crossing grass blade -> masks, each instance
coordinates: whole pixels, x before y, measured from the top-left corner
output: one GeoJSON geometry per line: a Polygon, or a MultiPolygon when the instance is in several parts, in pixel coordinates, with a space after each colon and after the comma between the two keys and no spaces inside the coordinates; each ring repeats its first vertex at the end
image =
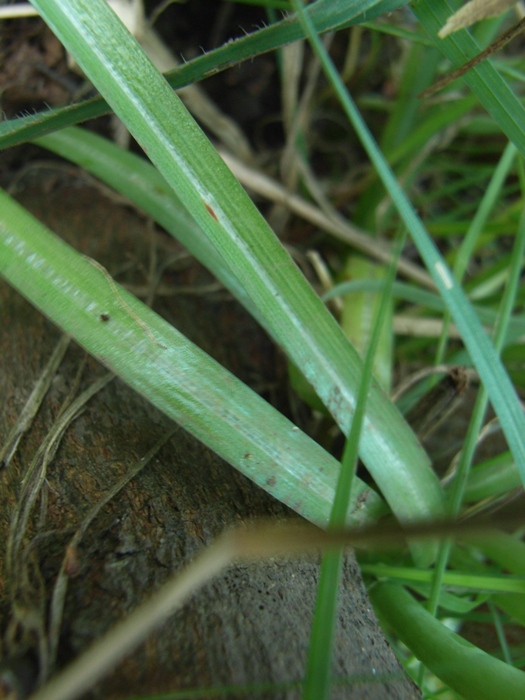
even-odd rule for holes
{"type": "MultiPolygon", "coordinates": [[[[126,125],[215,247],[226,266],[230,268],[288,355],[302,371],[344,432],[348,432],[363,364],[335,321],[315,294],[255,207],[167,84],[103,0],[51,0],[34,4],[126,125]]],[[[361,456],[390,506],[401,519],[440,516],[443,508],[443,493],[426,455],[398,411],[375,385],[370,396],[361,445],[361,456]]]]}
{"type": "MultiPolygon", "coordinates": [[[[332,661],[341,575],[344,560],[343,550],[324,553],[322,560],[307,661],[304,695],[304,700],[322,700],[330,697],[332,661]]],[[[358,449],[377,350],[380,345],[390,310],[390,296],[396,273],[396,259],[394,259],[387,273],[383,292],[378,302],[374,327],[370,331],[368,347],[366,348],[362,379],[359,387],[356,410],[341,462],[341,468],[329,521],[329,528],[336,530],[343,526],[351,499],[357,463],[358,449]]],[[[396,258],[400,256],[404,241],[404,235],[398,242],[396,258]]]]}
{"type": "MultiPolygon", "coordinates": [[[[304,38],[304,34],[300,25],[294,17],[287,17],[282,20],[238,39],[185,63],[176,69],[166,74],[166,79],[173,89],[177,89],[202,80],[243,61],[252,59],[256,56],[279,48],[291,42],[304,38]]],[[[111,107],[103,97],[96,97],[76,104],[6,121],[0,124],[0,149],[9,147],[93,118],[101,116],[111,111],[111,107]]],[[[317,0],[309,9],[313,22],[320,33],[336,31],[352,24],[368,20],[387,12],[392,12],[399,7],[406,4],[406,0],[362,0],[358,2],[344,3],[331,0],[317,0]]]]}
{"type": "Polygon", "coordinates": [[[501,423],[506,439],[513,454],[523,485],[525,482],[525,417],[515,391],[497,353],[481,325],[463,290],[455,279],[407,197],[397,181],[394,174],[371,134],[356,106],[320,41],[306,14],[301,11],[302,6],[300,0],[293,0],[308,36],[339,99],[363,146],[367,152],[395,206],[401,219],[406,226],[453,319],[456,323],[473,362],[478,371],[501,423]]]}

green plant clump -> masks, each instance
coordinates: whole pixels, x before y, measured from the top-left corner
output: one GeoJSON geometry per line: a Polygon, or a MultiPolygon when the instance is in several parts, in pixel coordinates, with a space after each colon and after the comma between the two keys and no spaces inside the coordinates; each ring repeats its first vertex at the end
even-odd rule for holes
{"type": "MultiPolygon", "coordinates": [[[[0,145],[4,148],[29,140],[78,165],[125,196],[183,244],[243,304],[288,355],[293,387],[332,430],[336,425],[347,438],[342,461],[273,408],[112,279],[100,265],[70,248],[4,192],[0,192],[0,274],[64,331],[140,393],[259,485],[319,527],[330,528],[372,524],[388,512],[404,523],[455,517],[511,497],[525,484],[525,418],[517,395],[523,388],[524,289],[520,279],[525,241],[524,194],[525,114],[522,103],[523,61],[510,55],[481,63],[432,98],[417,98],[442,72],[466,62],[497,35],[505,16],[440,39],[438,33],[451,12],[445,0],[368,0],[267,3],[268,25],[186,63],[163,77],[104,0],[34,0],[33,4],[100,93],[100,97],[68,107],[9,120],[0,125],[0,145]],[[173,90],[260,54],[276,51],[284,94],[293,95],[283,119],[289,168],[285,198],[292,210],[332,236],[321,239],[330,264],[323,302],[239,183],[250,163],[225,163],[173,90]],[[464,365],[480,384],[470,424],[454,469],[443,479],[435,473],[428,453],[390,396],[393,376],[414,365],[464,365]],[[324,110],[345,126],[347,141],[358,143],[367,160],[350,175],[333,160],[322,184],[316,175],[315,114],[324,110]],[[111,110],[119,117],[148,156],[149,162],[76,125],[111,110]],[[475,450],[489,401],[497,416],[509,450],[476,465],[475,450]],[[289,44],[301,40],[309,47],[299,65],[305,85],[290,72],[289,44]],[[366,482],[355,471],[358,454],[370,477],[366,482]],[[334,31],[332,60],[322,35],[334,31]],[[378,72],[384,85],[372,82],[378,72]]],[[[406,667],[427,697],[525,698],[523,656],[506,642],[504,623],[525,625],[525,549],[519,531],[471,539],[461,546],[450,541],[410,541],[408,552],[389,555],[369,551],[360,558],[374,604],[406,667]],[[461,627],[488,609],[502,646],[489,655],[460,638],[461,627]],[[443,626],[441,619],[453,619],[455,632],[443,626]]],[[[340,555],[325,554],[303,697],[330,697],[330,642],[340,580],[340,555]]]]}

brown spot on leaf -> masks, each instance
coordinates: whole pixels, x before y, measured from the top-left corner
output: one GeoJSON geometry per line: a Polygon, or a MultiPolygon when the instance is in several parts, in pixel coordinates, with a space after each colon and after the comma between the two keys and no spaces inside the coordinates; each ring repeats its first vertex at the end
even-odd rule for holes
{"type": "Polygon", "coordinates": [[[211,216],[216,220],[214,221],[218,221],[218,220],[217,216],[213,209],[209,204],[205,202],[205,205],[206,209],[211,216]]]}

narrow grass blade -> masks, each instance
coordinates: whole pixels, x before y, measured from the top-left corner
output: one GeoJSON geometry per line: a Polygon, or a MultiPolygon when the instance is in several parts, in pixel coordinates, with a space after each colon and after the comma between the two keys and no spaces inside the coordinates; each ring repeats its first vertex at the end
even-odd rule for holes
{"type": "MultiPolygon", "coordinates": [[[[309,23],[307,16],[303,13],[302,20],[308,29],[309,38],[326,71],[337,93],[338,98],[392,199],[441,295],[460,331],[464,342],[479,373],[503,428],[507,441],[516,461],[516,465],[525,485],[525,417],[511,382],[493,346],[478,320],[465,294],[453,276],[408,199],[398,183],[395,176],[377,145],[335,68],[309,23]]],[[[300,7],[299,0],[294,0],[295,4],[300,7]]]]}
{"type": "MultiPolygon", "coordinates": [[[[343,561],[343,550],[325,553],[322,560],[307,661],[304,695],[304,700],[324,700],[330,697],[332,657],[332,652],[335,639],[338,599],[343,561]]],[[[384,322],[390,309],[390,294],[396,272],[396,259],[388,271],[383,293],[379,300],[374,326],[369,335],[369,343],[366,351],[362,378],[359,389],[355,414],[345,446],[341,463],[341,467],[330,517],[329,529],[336,530],[343,527],[351,498],[360,441],[368,396],[372,381],[372,372],[377,349],[383,332],[384,322]]],[[[400,239],[397,251],[397,258],[401,253],[405,236],[400,239]]],[[[415,559],[429,559],[421,549],[419,556],[416,549],[415,559]]]]}
{"type": "Polygon", "coordinates": [[[521,481],[510,452],[505,452],[490,460],[476,466],[471,472],[465,489],[464,500],[467,503],[472,503],[497,496],[502,495],[520,487],[521,481]]]}
{"type": "MultiPolygon", "coordinates": [[[[461,454],[450,490],[447,506],[448,512],[453,517],[458,515],[462,505],[467,482],[486,411],[488,400],[488,390],[486,386],[482,386],[478,392],[462,448],[461,454]]],[[[508,323],[516,298],[521,276],[522,262],[525,250],[525,212],[522,212],[514,244],[512,260],[508,273],[509,277],[507,286],[500,304],[500,309],[494,334],[494,345],[497,352],[501,351],[506,333],[508,323]]],[[[428,603],[429,612],[436,613],[442,580],[448,563],[452,542],[445,539],[440,545],[440,549],[434,570],[434,578],[432,590],[428,603]]],[[[525,173],[520,159],[520,178],[522,186],[522,191],[525,195],[525,173]]],[[[508,148],[507,154],[514,156],[514,148],[508,148]]]]}
{"type": "MultiPolygon", "coordinates": [[[[407,301],[437,312],[446,312],[447,306],[439,295],[402,282],[395,282],[392,289],[392,296],[397,299],[407,301]]],[[[322,296],[323,300],[327,301],[335,297],[356,292],[374,292],[381,291],[385,284],[378,280],[355,280],[336,285],[322,296]]],[[[509,318],[505,344],[513,342],[525,334],[525,317],[521,314],[516,314],[509,318]]],[[[486,308],[478,304],[472,306],[479,319],[485,326],[492,327],[496,323],[497,312],[490,308],[486,308]]]]}
{"type": "MultiPolygon", "coordinates": [[[[489,60],[487,60],[466,73],[462,78],[476,95],[481,103],[506,135],[515,145],[523,156],[525,156],[525,108],[489,60]]],[[[480,48],[470,33],[463,29],[441,40],[436,36],[454,10],[445,0],[422,0],[411,4],[411,9],[429,35],[435,39],[436,45],[449,59],[454,67],[458,67],[479,53],[480,48]]]]}
{"type": "MultiPolygon", "coordinates": [[[[208,547],[166,582],[160,589],[91,645],[88,649],[32,696],[32,700],[71,700],[84,694],[125,656],[130,654],[143,640],[162,624],[208,581],[232,563],[270,557],[295,556],[327,548],[392,541],[404,542],[403,529],[394,524],[387,529],[374,527],[351,530],[331,534],[300,522],[280,522],[260,520],[249,524],[245,523],[221,535],[208,547]]],[[[437,530],[450,534],[457,526],[457,522],[440,525],[437,530]]],[[[421,528],[412,528],[412,534],[422,535],[421,528]]],[[[430,532],[428,527],[423,526],[427,538],[430,532]]],[[[432,537],[438,533],[433,525],[432,537]]],[[[459,527],[466,533],[464,523],[459,527]]]]}
{"type": "MultiPolygon", "coordinates": [[[[352,343],[363,358],[365,354],[375,327],[377,323],[378,312],[383,300],[386,289],[384,282],[386,268],[373,263],[359,256],[351,255],[346,262],[343,274],[350,279],[356,281],[375,281],[379,282],[384,295],[361,291],[344,297],[340,320],[341,326],[352,343]]],[[[392,366],[393,334],[392,329],[393,305],[390,296],[388,312],[388,321],[383,324],[380,341],[374,361],[373,375],[386,393],[390,396],[392,379],[392,366]]],[[[388,290],[388,294],[392,295],[392,284],[388,290]]]]}
{"type": "MultiPolygon", "coordinates": [[[[480,592],[499,592],[525,594],[525,577],[519,576],[474,573],[461,571],[447,571],[443,578],[443,585],[467,589],[469,593],[480,592]]],[[[410,585],[419,582],[431,584],[432,580],[432,571],[419,569],[411,567],[399,567],[381,564],[363,564],[362,569],[363,573],[368,573],[379,579],[388,579],[410,585]]]]}
{"type": "MultiPolygon", "coordinates": [[[[363,365],[337,324],[308,284],[253,204],[164,80],[103,0],[35,0],[35,4],[47,21],[127,126],[206,234],[266,320],[266,324],[310,382],[344,431],[348,432],[363,365]]],[[[434,517],[442,512],[443,496],[439,483],[414,435],[390,401],[375,385],[370,396],[361,445],[361,455],[388,502],[401,519],[410,519],[419,516],[434,517]]]]}
{"type": "MultiPolygon", "coordinates": [[[[196,58],[166,74],[167,81],[175,89],[197,82],[228,68],[238,63],[279,48],[288,43],[304,38],[303,30],[295,18],[287,17],[279,22],[236,40],[196,58]]],[[[0,124],[0,150],[102,115],[111,111],[110,104],[100,96],[73,105],[7,121],[0,124]]],[[[331,0],[319,0],[309,8],[313,22],[320,33],[338,30],[350,25],[390,12],[405,4],[407,0],[362,0],[349,3],[335,2],[331,0]]]]}

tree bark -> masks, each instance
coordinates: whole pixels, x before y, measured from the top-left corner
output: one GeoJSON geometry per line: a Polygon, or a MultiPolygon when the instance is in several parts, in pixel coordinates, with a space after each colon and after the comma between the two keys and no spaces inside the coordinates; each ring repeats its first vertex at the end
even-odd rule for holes
{"type": "MultiPolygon", "coordinates": [[[[149,463],[100,512],[71,556],[69,585],[60,630],[57,668],[63,667],[118,620],[125,616],[228,526],[253,517],[295,517],[292,513],[180,428],[149,463]]],[[[183,689],[251,685],[245,697],[300,698],[300,685],[284,685],[303,679],[319,565],[318,558],[235,565],[208,584],[92,691],[91,697],[113,698],[183,689]],[[257,695],[253,684],[275,684],[257,695]]],[[[17,655],[39,668],[42,639],[48,635],[50,597],[67,544],[88,511],[172,427],[172,422],[116,378],[99,391],[67,429],[49,469],[18,560],[27,578],[6,581],[5,558],[0,569],[0,614],[4,631],[3,650],[5,666],[14,668],[17,655]]],[[[131,261],[130,269],[116,280],[143,285],[153,238],[165,256],[179,249],[172,240],[147,231],[144,219],[123,205],[117,205],[91,186],[55,182],[48,192],[33,186],[19,194],[19,199],[45,223],[83,253],[98,260],[113,274],[131,261]]],[[[334,698],[414,698],[421,697],[396,660],[373,614],[354,556],[346,557],[334,661],[334,698]]],[[[278,361],[274,347],[249,317],[223,294],[215,297],[183,296],[163,297],[154,308],[237,375],[265,387],[276,382],[275,367],[278,361]]],[[[58,330],[2,282],[1,383],[0,439],[3,443],[60,337],[58,330]]],[[[75,345],[70,346],[29,432],[23,437],[9,467],[0,471],[0,538],[7,543],[10,521],[20,499],[21,480],[70,390],[79,393],[107,371],[75,345]]],[[[163,283],[194,284],[209,279],[198,265],[163,276],[163,283]]],[[[16,671],[15,676],[21,685],[28,674],[16,671]]]]}

